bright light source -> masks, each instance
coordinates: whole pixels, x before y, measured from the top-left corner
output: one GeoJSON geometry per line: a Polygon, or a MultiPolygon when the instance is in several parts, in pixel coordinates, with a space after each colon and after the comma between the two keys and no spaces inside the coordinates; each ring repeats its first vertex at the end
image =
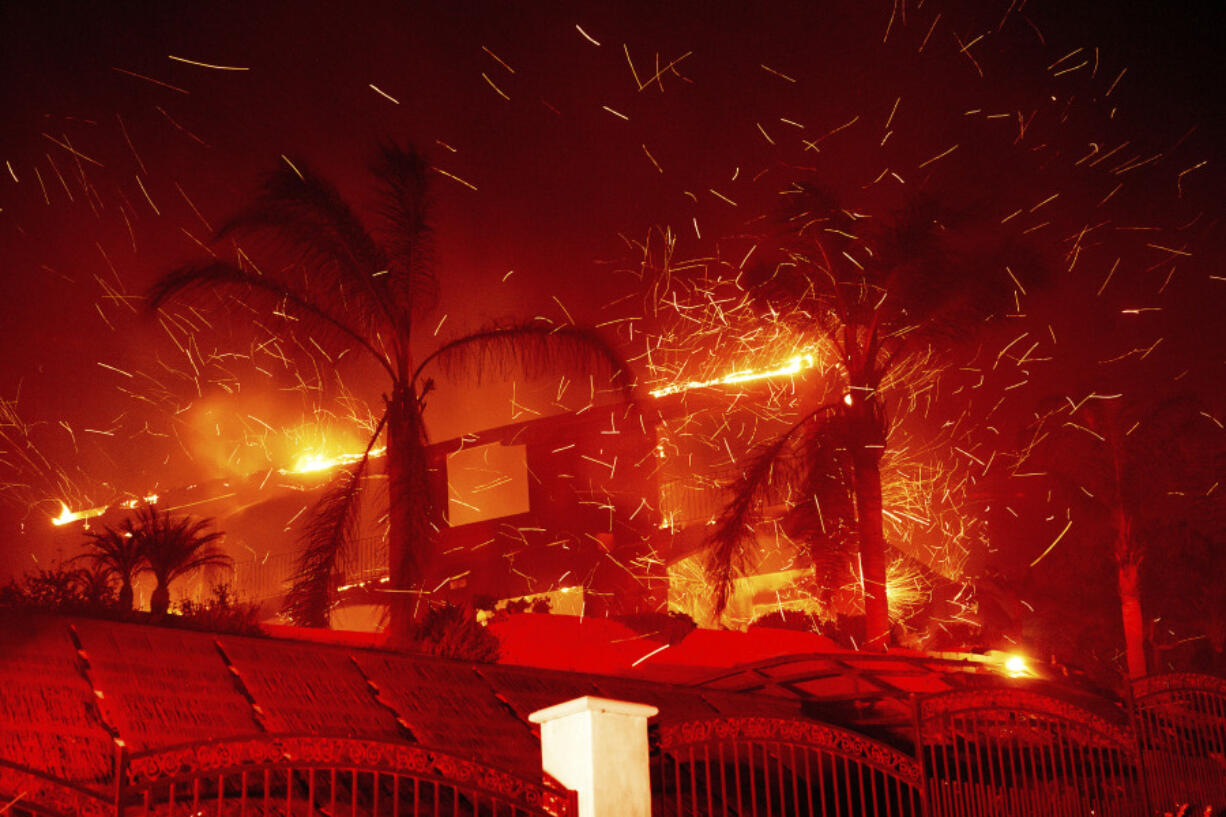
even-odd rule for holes
{"type": "Polygon", "coordinates": [[[853,397],[851,393],[844,394],[843,400],[844,404],[850,407],[853,405],[853,397]]]}
{"type": "MultiPolygon", "coordinates": [[[[308,451],[299,455],[290,469],[281,469],[281,473],[290,474],[303,474],[330,470],[338,466],[356,463],[362,459],[362,454],[354,453],[331,455],[308,451]]],[[[373,448],[369,453],[369,458],[376,458],[384,456],[387,452],[385,447],[373,448]]]]}
{"type": "Polygon", "coordinates": [[[1029,668],[1025,658],[1018,655],[1011,655],[1005,662],[1005,668],[1011,677],[1017,677],[1029,674],[1029,668]]]}
{"type": "Polygon", "coordinates": [[[61,501],[61,512],[58,516],[51,519],[52,524],[56,526],[62,526],[71,522],[88,519],[100,516],[106,512],[108,508],[105,506],[77,511],[71,511],[66,504],[61,501]]]}
{"type": "Polygon", "coordinates": [[[684,391],[722,385],[728,385],[798,374],[802,371],[812,368],[816,363],[813,353],[803,353],[793,357],[770,369],[762,370],[747,370],[735,371],[718,378],[702,381],[691,381],[669,385],[649,392],[651,396],[658,398],[684,391]]]}

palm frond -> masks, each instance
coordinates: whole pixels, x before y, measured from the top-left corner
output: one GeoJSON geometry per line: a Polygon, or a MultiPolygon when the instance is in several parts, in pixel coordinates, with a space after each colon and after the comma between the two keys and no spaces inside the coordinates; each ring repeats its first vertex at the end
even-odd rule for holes
{"type": "Polygon", "coordinates": [[[633,382],[629,365],[592,329],[575,326],[548,326],[539,322],[491,327],[453,340],[441,346],[422,361],[414,375],[414,382],[428,366],[436,365],[445,373],[467,376],[479,383],[488,376],[505,377],[517,372],[529,377],[539,377],[562,371],[584,370],[594,365],[605,368],[610,373],[610,381],[628,397],[632,394],[633,382]]]}
{"type": "Polygon", "coordinates": [[[788,515],[789,534],[805,543],[812,563],[819,600],[827,605],[833,593],[855,581],[854,565],[860,549],[852,467],[849,450],[852,431],[843,412],[836,412],[825,418],[823,422],[810,424],[804,440],[803,473],[800,486],[803,501],[797,504],[788,515]]]}
{"type": "Polygon", "coordinates": [[[149,310],[158,310],[174,297],[202,291],[232,289],[259,294],[276,306],[312,323],[313,328],[326,332],[331,332],[364,348],[394,377],[395,373],[385,355],[379,350],[357,329],[288,284],[244,270],[233,264],[217,260],[181,266],[159,278],[147,291],[149,310]]]}
{"type": "Polygon", "coordinates": [[[216,544],[224,535],[221,531],[209,530],[215,522],[212,518],[200,519],[186,516],[175,517],[168,511],[160,511],[147,503],[138,509],[135,520],[129,522],[132,538],[138,542],[144,557],[143,570],[154,574],[161,584],[168,584],[179,577],[203,567],[228,565],[233,562],[216,544]]]}
{"type": "Polygon", "coordinates": [[[119,530],[106,526],[101,531],[87,531],[86,551],[74,557],[71,561],[82,560],[88,561],[97,569],[104,570],[123,581],[130,582],[146,560],[141,540],[132,534],[130,519],[124,521],[119,530]]]}
{"type": "Polygon", "coordinates": [[[369,454],[386,421],[386,414],[374,431],[362,458],[349,469],[343,469],[314,507],[303,537],[304,548],[298,559],[298,565],[283,610],[294,623],[300,626],[327,627],[337,578],[342,559],[356,538],[358,525],[359,497],[369,461],[369,454]]]}
{"type": "Polygon", "coordinates": [[[354,211],[349,206],[332,183],[314,173],[304,161],[295,158],[293,165],[281,164],[266,179],[260,196],[217,230],[216,239],[237,235],[271,239],[274,249],[289,253],[309,271],[308,282],[321,298],[328,297],[350,301],[346,311],[363,316],[365,329],[374,329],[377,315],[395,324],[382,274],[387,266],[387,258],[354,211]]]}
{"type": "Polygon", "coordinates": [[[424,156],[411,147],[405,148],[393,143],[382,145],[372,170],[379,183],[380,204],[379,212],[384,222],[384,243],[388,251],[386,285],[399,307],[408,317],[428,311],[436,305],[438,297],[438,282],[434,270],[435,255],[433,226],[430,220],[431,199],[429,194],[428,165],[424,156]]]}
{"type": "Polygon", "coordinates": [[[709,538],[710,547],[707,558],[706,570],[709,586],[714,590],[714,611],[719,616],[726,608],[736,575],[744,570],[748,550],[756,535],[753,525],[759,513],[762,495],[776,482],[775,466],[782,458],[790,437],[784,435],[761,448],[751,459],[739,478],[731,486],[732,499],[721,513],[709,538]]]}
{"type": "Polygon", "coordinates": [[[717,519],[713,532],[708,538],[709,546],[706,568],[708,583],[714,592],[714,611],[719,616],[726,608],[735,578],[744,568],[749,549],[756,537],[753,525],[759,514],[763,500],[775,486],[799,483],[798,459],[789,456],[797,434],[808,429],[838,409],[837,405],[825,405],[805,417],[774,440],[760,447],[750,458],[741,475],[730,487],[731,499],[717,519]]]}

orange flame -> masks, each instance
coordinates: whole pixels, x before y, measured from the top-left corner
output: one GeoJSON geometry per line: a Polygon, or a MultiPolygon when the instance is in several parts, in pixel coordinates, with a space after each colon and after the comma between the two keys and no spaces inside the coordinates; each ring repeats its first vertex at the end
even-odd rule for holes
{"type": "Polygon", "coordinates": [[[73,512],[63,501],[60,502],[61,510],[60,515],[51,519],[52,524],[56,526],[62,526],[78,520],[83,520],[100,516],[108,510],[108,506],[102,506],[73,512]]]}
{"type": "Polygon", "coordinates": [[[749,370],[735,371],[721,377],[704,381],[691,381],[669,385],[649,392],[654,397],[661,397],[689,390],[741,383],[797,374],[815,365],[815,359],[812,353],[804,353],[793,357],[778,367],[765,370],[749,370]]]}
{"type": "MultiPolygon", "coordinates": [[[[307,450],[298,455],[290,468],[280,470],[286,474],[302,474],[313,473],[330,470],[339,466],[350,464],[360,461],[363,455],[359,453],[351,453],[335,455],[329,455],[313,450],[307,450]]],[[[386,447],[372,449],[369,456],[375,458],[385,455],[386,447]]]]}

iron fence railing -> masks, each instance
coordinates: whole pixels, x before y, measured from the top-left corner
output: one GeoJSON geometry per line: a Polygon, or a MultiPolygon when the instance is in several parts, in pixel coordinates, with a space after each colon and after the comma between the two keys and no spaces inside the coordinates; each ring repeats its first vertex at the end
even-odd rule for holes
{"type": "Polygon", "coordinates": [[[1186,803],[1190,813],[1203,814],[1206,807],[1220,808],[1226,804],[1226,680],[1209,676],[1181,673],[1141,678],[1132,686],[1131,717],[1138,748],[1145,769],[1149,799],[1156,810],[1173,813],[1186,803]]]}
{"type": "MultiPolygon", "coordinates": [[[[299,554],[295,552],[287,552],[235,562],[233,570],[234,588],[241,599],[258,602],[279,598],[287,592],[297,570],[299,554]]],[[[342,571],[338,579],[338,585],[342,586],[374,581],[388,575],[387,550],[386,540],[380,535],[359,539],[342,561],[342,571]]]]}
{"type": "Polygon", "coordinates": [[[0,794],[18,793],[0,804],[0,813],[52,817],[142,817],[209,814],[260,817],[303,815],[343,815],[350,817],[575,817],[578,813],[576,794],[544,777],[535,781],[440,750],[409,743],[311,735],[258,735],[178,746],[130,755],[119,752],[113,790],[106,794],[65,784],[0,762],[0,794]]]}
{"type": "MultiPolygon", "coordinates": [[[[1111,701],[1059,697],[1058,691],[1008,684],[963,688],[913,699],[912,750],[894,745],[807,717],[719,717],[662,724],[652,732],[650,763],[654,817],[711,815],[933,817],[1003,817],[1042,814],[1102,817],[1208,813],[1226,806],[1226,679],[1178,673],[1143,679],[1133,685],[1128,708],[1111,701]]],[[[343,737],[261,734],[136,753],[119,750],[112,781],[91,788],[0,760],[0,813],[19,815],[258,815],[432,815],[568,817],[577,812],[577,796],[544,776],[533,780],[447,751],[404,742],[343,737]]]]}
{"type": "Polygon", "coordinates": [[[922,813],[922,791],[919,766],[913,757],[850,730],[806,720],[757,717],[713,719],[662,726],[655,747],[651,772],[655,817],[674,817],[706,815],[875,815],[901,817],[922,813]]]}
{"type": "Polygon", "coordinates": [[[1044,813],[1109,817],[1139,817],[1146,813],[1143,775],[1125,719],[1113,720],[1058,698],[1025,689],[997,687],[946,692],[920,699],[917,712],[917,755],[924,768],[929,815],[1015,817],[1044,813]]]}

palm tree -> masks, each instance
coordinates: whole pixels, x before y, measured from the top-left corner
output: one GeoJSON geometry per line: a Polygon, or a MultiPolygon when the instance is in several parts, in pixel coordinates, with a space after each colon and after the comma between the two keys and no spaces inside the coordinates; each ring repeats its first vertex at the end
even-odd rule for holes
{"type": "Polygon", "coordinates": [[[1004,263],[1011,260],[1011,273],[1028,277],[1037,267],[1030,256],[993,228],[941,210],[931,198],[917,198],[887,220],[876,221],[838,206],[832,196],[813,186],[796,184],[788,193],[791,200],[775,260],[759,266],[750,283],[756,295],[777,315],[790,316],[798,332],[832,352],[841,378],[837,392],[756,453],[732,489],[733,498],[719,519],[712,535],[711,559],[717,611],[724,608],[737,562],[754,540],[753,523],[763,496],[783,483],[803,491],[817,518],[799,521],[817,565],[847,561],[848,554],[859,554],[858,577],[863,596],[868,644],[880,647],[889,642],[890,623],[886,581],[887,555],[883,524],[881,463],[891,428],[885,393],[910,353],[931,346],[946,346],[1008,296],[1004,263]]]}
{"type": "Polygon", "coordinates": [[[150,610],[156,615],[164,615],[169,607],[171,582],[200,568],[212,566],[231,566],[232,560],[215,544],[224,536],[222,532],[208,529],[213,525],[213,519],[199,519],[188,516],[173,517],[169,511],[160,512],[146,502],[137,511],[135,521],[128,520],[126,524],[144,557],[145,563],[142,570],[155,575],[156,585],[151,597],[150,610]]]}
{"type": "Polygon", "coordinates": [[[1206,521],[1220,511],[1220,498],[1215,495],[1226,444],[1223,434],[1194,399],[1181,394],[1158,401],[1132,400],[1118,393],[1106,398],[1094,395],[1077,403],[1068,401],[1039,419],[1029,457],[1021,462],[1029,469],[1043,468],[1073,506],[1069,524],[1080,526],[1082,541],[1106,540],[1115,566],[1128,676],[1135,679],[1147,675],[1146,630],[1142,604],[1142,576],[1147,558],[1161,553],[1166,561],[1158,570],[1171,571],[1181,558],[1181,529],[1192,523],[1208,528],[1206,521]]]}
{"type": "Polygon", "coordinates": [[[132,610],[134,598],[133,581],[147,563],[143,548],[144,540],[135,535],[131,519],[124,519],[119,530],[106,526],[100,531],[87,532],[86,552],[75,558],[89,560],[95,568],[118,580],[120,585],[118,600],[120,608],[126,611],[132,610]]]}
{"type": "Polygon", "coordinates": [[[286,608],[292,619],[303,625],[326,626],[340,559],[356,533],[358,498],[375,442],[384,434],[389,501],[388,532],[391,599],[389,629],[395,639],[406,635],[412,607],[408,595],[421,579],[424,560],[429,558],[444,515],[431,487],[423,412],[434,381],[424,375],[434,367],[479,378],[488,370],[520,366],[530,377],[567,366],[605,365],[629,388],[628,368],[594,331],[576,326],[552,326],[542,322],[496,325],[437,346],[423,354],[413,338],[417,320],[433,307],[437,295],[427,162],[413,147],[383,146],[372,169],[379,191],[379,232],[372,233],[331,184],[296,159],[268,176],[261,196],[218,231],[216,238],[244,235],[275,239],[294,253],[296,265],[263,275],[247,266],[214,259],[186,266],[164,275],[150,290],[150,307],[156,310],[174,295],[190,291],[236,291],[260,300],[268,310],[292,316],[307,330],[343,341],[365,351],[387,377],[386,402],[361,460],[342,472],[317,505],[304,537],[304,548],[286,608]]]}

